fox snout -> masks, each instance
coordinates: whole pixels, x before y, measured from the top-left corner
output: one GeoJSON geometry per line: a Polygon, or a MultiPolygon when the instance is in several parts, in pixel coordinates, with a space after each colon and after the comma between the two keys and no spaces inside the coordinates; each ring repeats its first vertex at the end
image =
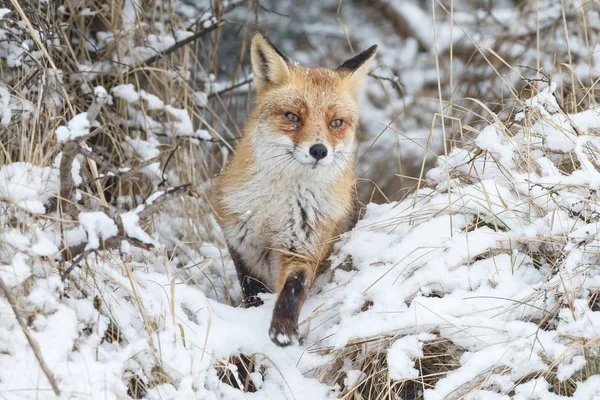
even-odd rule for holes
{"type": "Polygon", "coordinates": [[[328,150],[326,146],[320,143],[314,145],[309,148],[309,154],[317,161],[318,161],[326,157],[328,153],[328,150]]]}
{"type": "Polygon", "coordinates": [[[334,160],[335,156],[335,151],[330,145],[321,141],[314,142],[309,142],[301,143],[294,146],[293,156],[299,163],[311,166],[323,165],[324,166],[331,164],[334,160]]]}

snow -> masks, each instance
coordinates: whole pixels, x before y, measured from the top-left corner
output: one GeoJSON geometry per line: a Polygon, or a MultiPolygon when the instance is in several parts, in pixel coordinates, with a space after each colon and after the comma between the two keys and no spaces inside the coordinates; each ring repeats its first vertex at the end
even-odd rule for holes
{"type": "Polygon", "coordinates": [[[141,156],[143,160],[147,160],[156,157],[160,156],[160,150],[157,148],[160,144],[156,139],[152,138],[148,140],[143,140],[139,138],[134,139],[130,138],[127,138],[127,142],[124,146],[125,150],[133,152],[134,151],[141,156]]]}
{"type": "Polygon", "coordinates": [[[43,214],[46,212],[45,203],[54,195],[58,192],[59,185],[58,172],[56,169],[48,167],[39,167],[26,162],[17,162],[0,167],[0,199],[6,199],[33,213],[43,214]]]}
{"type": "Polygon", "coordinates": [[[148,243],[156,245],[155,240],[142,229],[139,225],[139,216],[137,211],[133,211],[121,214],[121,218],[125,232],[128,237],[136,239],[144,243],[148,243]]]}
{"type": "Polygon", "coordinates": [[[26,100],[22,98],[18,99],[10,94],[8,87],[0,83],[0,124],[3,127],[7,127],[13,119],[13,116],[17,115],[21,115],[21,118],[26,119],[34,110],[33,106],[26,100]]]}
{"type": "MultiPolygon", "coordinates": [[[[240,291],[228,252],[220,240],[194,245],[194,261],[182,269],[166,251],[162,239],[184,235],[186,222],[177,206],[159,213],[155,222],[142,229],[139,214],[166,192],[160,190],[147,197],[145,203],[119,215],[126,236],[156,246],[154,251],[139,250],[125,241],[114,251],[103,251],[101,242],[120,234],[114,218],[101,211],[79,211],[77,225],[67,227],[64,236],[53,234],[51,226],[34,221],[28,230],[7,230],[0,239],[11,258],[1,263],[0,275],[9,287],[18,287],[35,277],[30,293],[23,297],[25,312],[36,315],[31,326],[63,393],[112,398],[126,396],[128,379],[136,375],[150,384],[158,367],[170,380],[150,385],[147,397],[201,397],[210,393],[233,399],[247,396],[218,379],[217,369],[237,370],[228,357],[254,354],[258,369],[252,374],[259,399],[301,398],[334,399],[341,389],[317,378],[320,370],[330,368],[332,358],[358,341],[384,343],[385,367],[391,381],[421,380],[421,365],[429,359],[424,346],[442,340],[456,352],[457,363],[422,392],[426,400],[439,399],[465,391],[473,398],[537,398],[544,400],[555,398],[547,370],[559,381],[579,380],[573,398],[584,400],[597,393],[597,376],[578,379],[590,366],[582,347],[596,340],[600,331],[600,312],[590,305],[590,295],[600,290],[600,272],[595,265],[598,235],[598,207],[590,193],[590,183],[600,183],[586,143],[597,143],[598,108],[569,116],[556,108],[550,92],[531,101],[521,117],[523,127],[509,135],[498,123],[483,128],[471,145],[451,150],[428,174],[422,188],[398,203],[368,204],[365,215],[351,232],[344,234],[331,259],[332,268],[311,292],[300,314],[300,340],[279,334],[278,341],[292,344],[284,349],[273,344],[268,331],[276,296],[263,294],[264,306],[247,310],[222,303],[225,298],[239,301],[240,291]],[[61,237],[71,246],[86,242],[86,249],[98,252],[86,258],[86,268],[72,270],[73,279],[94,281],[86,287],[89,295],[61,295],[68,290],[46,261],[60,257],[61,237]],[[564,158],[578,157],[580,168],[568,173],[556,166],[564,158]],[[119,324],[121,340],[109,342],[103,339],[110,324],[119,324]],[[568,137],[576,125],[575,148],[548,138],[568,137]],[[562,254],[554,262],[538,254],[562,254]],[[468,385],[484,376],[477,391],[468,385]],[[352,269],[335,268],[351,259],[352,269]],[[523,160],[535,155],[535,169],[523,160]],[[552,321],[542,326],[538,321],[549,315],[552,321]],[[563,292],[569,292],[569,303],[563,302],[563,292]],[[93,300],[98,295],[100,314],[93,300]]],[[[44,203],[58,191],[57,169],[16,162],[0,168],[0,194],[12,203],[33,212],[45,213],[44,203]]],[[[11,369],[0,368],[0,390],[9,391],[24,387],[48,387],[5,301],[0,300],[4,317],[0,322],[1,346],[7,349],[0,362],[15,366],[11,369]]],[[[150,136],[147,140],[127,138],[123,148],[127,155],[149,159],[160,155],[159,142],[150,136]]],[[[347,388],[356,387],[368,377],[349,357],[343,361],[342,380],[347,388]]],[[[175,120],[172,129],[190,130],[187,111],[164,105],[175,120]]],[[[212,229],[193,220],[196,229],[212,229]]],[[[211,136],[198,130],[192,132],[196,137],[211,136]]],[[[82,179],[77,168],[73,178],[82,179]]]]}
{"type": "Polygon", "coordinates": [[[199,107],[206,107],[208,103],[208,94],[204,92],[198,91],[194,93],[194,103],[199,107]]]}
{"type": "Polygon", "coordinates": [[[100,248],[100,239],[106,240],[118,234],[118,228],[113,219],[111,218],[103,212],[81,212],[78,217],[80,225],[85,231],[87,235],[87,242],[85,250],[91,250],[100,248]]]}
{"type": "Polygon", "coordinates": [[[78,114],[69,121],[66,126],[59,126],[56,130],[56,137],[58,143],[64,143],[78,138],[89,134],[90,128],[90,123],[87,117],[87,112],[83,112],[78,114]]]}
{"type": "Polygon", "coordinates": [[[8,287],[12,287],[20,285],[28,279],[31,275],[31,267],[27,260],[28,260],[28,256],[22,253],[18,253],[12,260],[9,265],[0,265],[0,277],[5,283],[8,287]]]}
{"type": "Polygon", "coordinates": [[[146,108],[149,110],[162,110],[165,106],[163,101],[159,97],[144,90],[136,91],[133,84],[122,84],[124,85],[119,85],[112,88],[111,91],[113,95],[124,100],[129,103],[135,104],[139,103],[139,100],[142,99],[146,101],[146,108]]]}
{"type": "Polygon", "coordinates": [[[104,99],[108,97],[108,94],[105,88],[101,86],[97,86],[95,87],[94,88],[94,93],[95,97],[104,99]]]}
{"type": "Polygon", "coordinates": [[[147,102],[147,109],[150,110],[162,110],[165,106],[163,101],[158,97],[152,94],[147,92],[144,90],[140,90],[139,94],[140,95],[138,96],[147,102]]]}
{"type": "Polygon", "coordinates": [[[422,347],[423,347],[423,343],[419,341],[417,337],[413,335],[408,335],[396,340],[388,350],[387,359],[390,377],[397,380],[416,378],[419,376],[419,371],[414,366],[414,359],[423,356],[422,347]]]}
{"type": "Polygon", "coordinates": [[[113,95],[126,101],[130,103],[137,103],[140,97],[135,89],[133,84],[122,84],[124,85],[119,85],[112,88],[111,91],[113,95]]]}
{"type": "Polygon", "coordinates": [[[179,121],[174,121],[169,123],[173,136],[190,136],[194,135],[194,131],[191,119],[187,111],[182,109],[178,109],[169,105],[165,107],[165,110],[179,121]]]}
{"type": "Polygon", "coordinates": [[[12,111],[9,105],[11,98],[10,93],[4,85],[0,85],[0,123],[6,127],[10,123],[12,115],[12,111]]]}
{"type": "MultiPolygon", "coordinates": [[[[521,383],[521,378],[555,368],[556,379],[565,382],[588,368],[584,352],[571,340],[594,341],[600,331],[600,312],[591,310],[587,296],[600,288],[600,271],[592,266],[598,233],[594,202],[589,200],[587,186],[597,172],[584,167],[567,175],[556,168],[559,150],[564,156],[587,157],[587,149],[563,147],[550,156],[536,159],[542,168],[524,171],[522,145],[528,142],[532,152],[548,149],[549,141],[531,142],[531,129],[543,136],[542,121],[553,120],[557,134],[571,131],[574,120],[583,134],[576,141],[597,141],[594,129],[599,125],[598,109],[558,119],[543,106],[542,117],[509,137],[494,124],[483,129],[470,147],[454,149],[428,173],[428,184],[401,202],[368,206],[365,215],[353,230],[343,236],[331,260],[334,267],[351,258],[353,270],[335,269],[313,289],[300,314],[300,342],[290,337],[278,337],[278,341],[293,343],[285,349],[272,344],[268,331],[275,295],[263,294],[264,306],[250,309],[234,308],[206,295],[216,290],[183,283],[188,279],[163,254],[155,238],[140,227],[139,214],[145,205],[120,215],[127,236],[158,246],[157,252],[145,252],[143,264],[131,245],[120,248],[131,259],[87,257],[97,276],[98,293],[112,293],[107,303],[111,313],[99,316],[88,298],[61,302],[56,294],[62,290],[52,278],[37,278],[36,288],[28,297],[31,308],[42,307],[47,311],[35,320],[36,339],[45,346],[58,340],[57,345],[43,351],[64,393],[93,393],[104,398],[126,393],[126,376],[150,376],[157,360],[147,356],[160,347],[160,366],[177,384],[164,383],[152,386],[146,396],[201,396],[213,391],[227,398],[244,398],[242,393],[218,380],[215,365],[235,354],[256,354],[256,362],[265,368],[262,374],[254,372],[258,398],[334,398],[336,391],[309,372],[328,366],[331,352],[342,351],[352,342],[380,336],[390,344],[385,354],[389,377],[393,380],[420,380],[425,344],[443,339],[457,347],[459,364],[424,391],[424,399],[439,399],[469,389],[469,384],[484,374],[487,378],[475,398],[506,398],[513,389],[516,398],[553,399],[552,386],[544,375],[521,383]],[[531,256],[542,236],[565,257],[557,267],[531,256]],[[123,343],[100,343],[110,321],[108,315],[120,325],[123,343]],[[559,307],[554,323],[542,328],[534,320],[559,307]],[[564,289],[578,294],[566,308],[558,301],[564,289]],[[84,338],[77,332],[85,326],[92,326],[92,334],[84,338]],[[101,382],[88,379],[88,370],[105,377],[101,382]],[[157,324],[155,329],[146,330],[148,320],[157,324]],[[470,179],[455,180],[461,173],[470,179]],[[76,341],[79,351],[71,351],[76,341]]],[[[5,235],[16,256],[2,267],[2,278],[14,287],[35,273],[30,260],[59,254],[57,245],[39,228],[32,237],[16,232],[5,235]]],[[[9,357],[22,373],[18,378],[4,370],[0,385],[8,391],[43,379],[13,322],[0,322],[1,338],[11,332],[13,347],[25,349],[9,357]]],[[[72,245],[87,240],[87,249],[101,249],[101,241],[119,234],[113,219],[103,212],[80,212],[79,227],[67,231],[66,240],[72,245]]],[[[55,170],[12,163],[2,168],[7,183],[56,174],[55,170]]],[[[225,248],[205,242],[197,253],[227,267],[227,278],[235,282],[235,274],[225,248]]],[[[344,384],[350,388],[367,378],[349,359],[344,363],[344,384]]],[[[597,390],[597,375],[578,383],[574,398],[587,399],[597,390]]],[[[155,143],[138,139],[130,146],[145,158],[159,155],[155,143]]],[[[177,220],[168,219],[158,227],[166,234],[177,228],[177,220]]],[[[165,193],[160,190],[145,200],[148,206],[165,193]]],[[[26,200],[40,195],[39,191],[19,192],[26,200]]],[[[536,117],[533,108],[525,111],[523,119],[536,117]]],[[[184,110],[169,109],[185,121],[184,110]]]]}
{"type": "Polygon", "coordinates": [[[211,134],[206,130],[201,129],[197,129],[195,133],[195,137],[197,137],[202,140],[206,141],[210,141],[214,139],[213,138],[211,134]]]}
{"type": "Polygon", "coordinates": [[[39,256],[48,257],[56,254],[59,250],[57,246],[52,241],[43,231],[38,228],[36,231],[37,241],[31,246],[30,251],[39,256]]]}
{"type": "Polygon", "coordinates": [[[169,104],[165,105],[165,103],[157,96],[144,90],[135,91],[133,84],[125,84],[116,86],[111,89],[113,95],[126,101],[129,105],[129,110],[131,117],[128,122],[130,126],[134,127],[138,126],[158,132],[165,132],[170,135],[175,136],[196,136],[203,139],[211,136],[204,130],[194,130],[192,121],[188,111],[184,109],[177,108],[169,104]],[[168,114],[171,120],[160,124],[147,115],[130,106],[133,105],[139,105],[140,99],[145,101],[145,109],[149,111],[155,110],[159,111],[163,111],[168,114]]]}

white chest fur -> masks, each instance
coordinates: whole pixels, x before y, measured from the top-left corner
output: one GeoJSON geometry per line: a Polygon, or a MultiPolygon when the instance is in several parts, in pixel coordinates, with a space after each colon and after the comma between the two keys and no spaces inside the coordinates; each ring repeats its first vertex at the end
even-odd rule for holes
{"type": "Polygon", "coordinates": [[[313,169],[304,165],[295,165],[291,162],[288,166],[274,169],[263,166],[257,169],[249,181],[230,193],[225,200],[229,211],[237,215],[230,226],[225,227],[225,234],[229,243],[240,255],[254,275],[273,289],[279,267],[276,256],[271,255],[269,249],[280,249],[306,255],[313,253],[322,240],[317,233],[317,224],[326,220],[330,221],[342,218],[345,211],[344,206],[332,195],[331,184],[338,176],[332,168],[324,167],[313,169]]]}

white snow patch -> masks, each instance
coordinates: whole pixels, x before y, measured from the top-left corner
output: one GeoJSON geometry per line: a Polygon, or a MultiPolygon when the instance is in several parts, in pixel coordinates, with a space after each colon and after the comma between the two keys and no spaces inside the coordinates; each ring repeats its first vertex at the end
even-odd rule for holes
{"type": "Polygon", "coordinates": [[[85,250],[97,249],[100,248],[100,239],[106,240],[118,234],[118,228],[113,219],[111,218],[103,212],[83,212],[78,215],[79,223],[86,233],[88,242],[86,245],[85,250]]]}
{"type": "Polygon", "coordinates": [[[133,84],[122,84],[112,88],[111,91],[114,96],[122,99],[129,103],[137,103],[141,97],[135,89],[133,84]]]}
{"type": "Polygon", "coordinates": [[[0,200],[3,198],[13,202],[33,213],[44,214],[46,211],[44,204],[54,195],[58,192],[59,186],[58,170],[48,167],[39,167],[26,162],[17,162],[6,165],[0,168],[0,200]]]}
{"type": "Polygon", "coordinates": [[[74,117],[68,122],[67,126],[59,126],[56,131],[57,142],[62,143],[73,140],[79,137],[89,134],[90,126],[89,121],[87,117],[87,112],[83,112],[78,114],[74,117]]]}

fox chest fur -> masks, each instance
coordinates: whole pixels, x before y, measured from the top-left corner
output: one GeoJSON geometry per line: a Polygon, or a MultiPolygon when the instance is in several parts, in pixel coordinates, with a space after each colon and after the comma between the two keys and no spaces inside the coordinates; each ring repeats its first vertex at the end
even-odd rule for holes
{"type": "MultiPolygon", "coordinates": [[[[350,196],[339,197],[339,183],[334,181],[338,176],[322,171],[300,170],[287,162],[260,162],[256,165],[246,181],[237,188],[229,192],[223,202],[230,217],[223,225],[225,235],[230,246],[241,256],[251,273],[271,289],[275,290],[280,267],[277,257],[272,252],[277,250],[304,255],[313,255],[324,241],[328,239],[326,234],[347,218],[350,205],[350,196]]],[[[345,191],[349,191],[353,189],[349,184],[345,191]]]]}

